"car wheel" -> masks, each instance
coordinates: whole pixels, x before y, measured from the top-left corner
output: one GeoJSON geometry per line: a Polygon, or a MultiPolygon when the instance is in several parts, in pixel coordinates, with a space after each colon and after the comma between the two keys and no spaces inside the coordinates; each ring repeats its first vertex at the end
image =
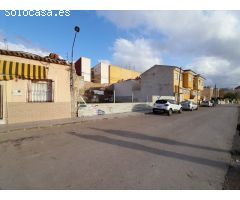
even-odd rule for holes
{"type": "Polygon", "coordinates": [[[169,109],[168,114],[168,116],[171,116],[173,111],[171,110],[173,109],[169,109]]]}
{"type": "Polygon", "coordinates": [[[158,114],[157,113],[154,109],[153,112],[154,114],[158,114]]]}
{"type": "Polygon", "coordinates": [[[182,112],[182,108],[180,108],[178,112],[180,115],[182,112]]]}

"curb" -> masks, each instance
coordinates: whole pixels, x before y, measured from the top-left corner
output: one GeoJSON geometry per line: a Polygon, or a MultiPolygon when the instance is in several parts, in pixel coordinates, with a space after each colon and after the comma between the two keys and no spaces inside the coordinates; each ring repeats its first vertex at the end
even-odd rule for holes
{"type": "MultiPolygon", "coordinates": [[[[119,113],[115,113],[111,115],[98,115],[89,117],[85,117],[77,118],[77,121],[62,122],[56,123],[52,123],[45,125],[43,125],[41,124],[29,127],[16,128],[11,129],[11,128],[8,130],[0,131],[0,134],[5,134],[14,132],[23,131],[39,129],[43,129],[51,127],[61,126],[73,124],[83,123],[96,120],[103,120],[110,119],[121,118],[121,114],[123,114],[129,116],[129,114],[137,115],[139,114],[143,114],[146,112],[144,111],[140,112],[133,112],[119,113]]],[[[122,116],[125,117],[127,116],[122,116]]]]}

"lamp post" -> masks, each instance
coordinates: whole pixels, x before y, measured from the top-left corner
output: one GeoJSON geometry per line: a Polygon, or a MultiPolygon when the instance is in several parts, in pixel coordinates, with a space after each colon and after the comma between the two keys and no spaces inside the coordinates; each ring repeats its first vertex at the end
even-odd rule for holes
{"type": "Polygon", "coordinates": [[[72,46],[71,58],[71,62],[70,77],[70,84],[71,100],[71,117],[76,117],[76,104],[75,100],[74,83],[74,65],[73,58],[74,46],[76,38],[77,33],[81,32],[80,31],[80,28],[77,26],[76,25],[74,29],[75,33],[74,38],[72,46]]]}

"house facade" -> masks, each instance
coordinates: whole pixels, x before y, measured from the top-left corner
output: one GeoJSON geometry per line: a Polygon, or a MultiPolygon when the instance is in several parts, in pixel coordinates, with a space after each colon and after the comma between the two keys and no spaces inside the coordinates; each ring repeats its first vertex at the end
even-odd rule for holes
{"type": "MultiPolygon", "coordinates": [[[[205,79],[201,75],[197,74],[191,70],[183,70],[177,66],[159,65],[155,65],[140,75],[140,79],[134,81],[134,84],[138,83],[138,87],[135,87],[132,89],[132,99],[136,100],[141,102],[152,101],[153,97],[159,96],[163,96],[174,97],[176,101],[193,100],[191,101],[198,102],[201,98],[201,92],[203,89],[205,79]]],[[[129,84],[118,83],[122,86],[120,87],[125,87],[129,85],[129,84]]],[[[131,92],[128,91],[129,96],[131,92]]],[[[129,86],[128,89],[129,91],[129,86]]]]}
{"type": "Polygon", "coordinates": [[[65,118],[71,117],[71,107],[70,84],[70,65],[63,60],[57,59],[52,59],[48,57],[43,57],[23,52],[0,50],[0,118],[0,123],[5,124],[36,121],[43,120],[47,120],[65,118]]]}
{"type": "Polygon", "coordinates": [[[148,101],[152,101],[152,97],[155,96],[174,96],[177,100],[178,96],[178,92],[180,95],[180,101],[184,100],[183,99],[183,77],[180,68],[173,66],[159,65],[155,65],[143,73],[141,75],[141,79],[139,80],[140,84],[140,88],[136,90],[134,90],[134,97],[143,102],[148,101]]]}

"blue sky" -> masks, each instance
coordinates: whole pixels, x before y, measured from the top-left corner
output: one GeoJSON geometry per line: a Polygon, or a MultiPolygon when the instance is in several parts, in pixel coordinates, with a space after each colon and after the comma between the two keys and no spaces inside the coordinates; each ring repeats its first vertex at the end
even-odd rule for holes
{"type": "Polygon", "coordinates": [[[93,66],[101,60],[142,72],[156,64],[177,65],[186,69],[190,68],[207,78],[206,84],[214,86],[216,84],[220,87],[234,87],[240,84],[240,64],[240,15],[238,11],[71,11],[70,16],[60,17],[29,17],[7,17],[5,11],[0,11],[0,48],[5,48],[4,39],[7,39],[7,45],[9,49],[27,51],[37,54],[46,55],[50,52],[54,52],[60,55],[65,59],[71,56],[71,47],[74,35],[74,25],[80,26],[81,30],[77,37],[74,52],[74,61],[82,56],[90,58],[93,66]]]}
{"type": "Polygon", "coordinates": [[[28,46],[34,46],[48,51],[55,52],[66,58],[67,52],[70,58],[71,52],[71,47],[74,35],[74,26],[76,25],[80,26],[81,30],[77,37],[74,50],[74,60],[82,56],[91,58],[94,64],[101,59],[107,59],[111,56],[110,47],[113,43],[115,38],[120,36],[121,33],[117,31],[117,30],[113,25],[102,18],[98,17],[94,11],[71,11],[71,15],[67,17],[23,17],[8,17],[4,16],[4,12],[2,10],[0,17],[0,29],[2,34],[6,37],[9,42],[22,43],[28,46]]]}

